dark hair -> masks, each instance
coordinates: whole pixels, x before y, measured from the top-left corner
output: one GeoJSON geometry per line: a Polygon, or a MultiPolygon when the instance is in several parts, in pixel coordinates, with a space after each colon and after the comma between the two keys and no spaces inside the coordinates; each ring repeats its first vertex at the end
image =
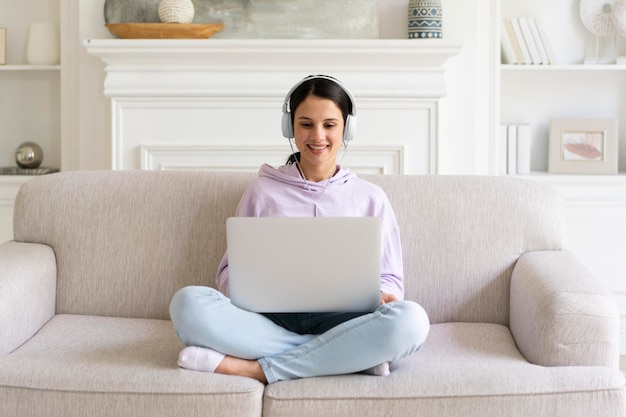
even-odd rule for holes
{"type": "MultiPolygon", "coordinates": [[[[295,89],[289,98],[289,108],[291,120],[293,125],[296,110],[301,103],[311,95],[333,101],[341,111],[345,125],[348,115],[352,113],[352,102],[349,95],[339,83],[327,78],[312,78],[305,81],[295,89]]],[[[296,152],[287,159],[286,164],[289,165],[300,161],[300,152],[296,152]]]]}

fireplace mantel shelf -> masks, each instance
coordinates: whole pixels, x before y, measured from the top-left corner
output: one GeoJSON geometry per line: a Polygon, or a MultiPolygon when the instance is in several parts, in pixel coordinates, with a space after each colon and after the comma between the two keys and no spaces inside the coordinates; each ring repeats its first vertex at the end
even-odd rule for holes
{"type": "Polygon", "coordinates": [[[98,57],[109,66],[137,66],[167,65],[179,67],[200,66],[207,65],[213,68],[228,69],[246,68],[250,65],[260,68],[286,66],[290,68],[322,64],[330,69],[353,68],[363,65],[368,69],[390,69],[423,68],[430,67],[435,69],[443,66],[448,59],[460,52],[462,44],[440,40],[393,40],[387,39],[365,40],[269,40],[213,39],[203,40],[157,39],[151,40],[107,39],[87,39],[83,43],[89,53],[98,57]]]}

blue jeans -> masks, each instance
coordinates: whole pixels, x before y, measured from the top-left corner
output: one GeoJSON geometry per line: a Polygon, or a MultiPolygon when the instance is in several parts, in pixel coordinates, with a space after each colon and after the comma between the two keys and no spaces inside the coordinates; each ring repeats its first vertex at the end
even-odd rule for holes
{"type": "Polygon", "coordinates": [[[218,291],[208,287],[195,286],[183,288],[176,293],[170,304],[170,314],[175,328],[182,342],[188,346],[197,346],[209,348],[231,356],[259,361],[269,383],[296,378],[353,373],[365,370],[384,362],[391,362],[416,352],[423,344],[429,331],[430,325],[426,312],[418,304],[408,301],[391,302],[378,307],[376,311],[343,321],[333,327],[318,334],[288,330],[275,322],[276,318],[243,310],[231,304],[229,299],[218,291]]]}

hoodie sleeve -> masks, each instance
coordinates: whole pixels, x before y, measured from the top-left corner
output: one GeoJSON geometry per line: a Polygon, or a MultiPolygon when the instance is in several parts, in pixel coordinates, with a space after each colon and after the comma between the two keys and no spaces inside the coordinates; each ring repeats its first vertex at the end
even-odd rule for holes
{"type": "Polygon", "coordinates": [[[395,295],[401,301],[404,297],[403,274],[403,264],[402,251],[399,228],[397,222],[394,212],[387,198],[383,192],[384,198],[382,208],[379,217],[381,218],[382,230],[381,282],[381,291],[387,293],[395,295]]]}
{"type": "MultiPolygon", "coordinates": [[[[247,188],[238,204],[236,211],[235,216],[240,217],[249,217],[256,216],[255,209],[257,205],[257,199],[258,193],[256,189],[259,182],[255,181],[247,188]]],[[[217,269],[216,283],[217,289],[226,296],[229,297],[229,286],[228,263],[228,256],[225,252],[217,269]]]]}

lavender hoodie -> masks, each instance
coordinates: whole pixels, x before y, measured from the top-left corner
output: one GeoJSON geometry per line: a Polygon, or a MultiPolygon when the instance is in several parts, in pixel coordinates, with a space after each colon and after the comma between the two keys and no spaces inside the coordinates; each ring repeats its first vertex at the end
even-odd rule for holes
{"type": "MultiPolygon", "coordinates": [[[[402,252],[398,227],[394,212],[386,195],[380,187],[359,178],[348,169],[339,167],[339,171],[330,179],[327,185],[325,180],[319,183],[307,181],[308,189],[299,173],[297,166],[293,165],[282,166],[277,169],[266,164],[261,167],[258,178],[247,188],[237,207],[236,216],[248,217],[380,217],[382,228],[381,284],[381,291],[395,295],[399,300],[404,298],[402,252]]],[[[228,296],[229,292],[228,277],[228,259],[226,253],[218,268],[216,285],[220,291],[228,296]]]]}

